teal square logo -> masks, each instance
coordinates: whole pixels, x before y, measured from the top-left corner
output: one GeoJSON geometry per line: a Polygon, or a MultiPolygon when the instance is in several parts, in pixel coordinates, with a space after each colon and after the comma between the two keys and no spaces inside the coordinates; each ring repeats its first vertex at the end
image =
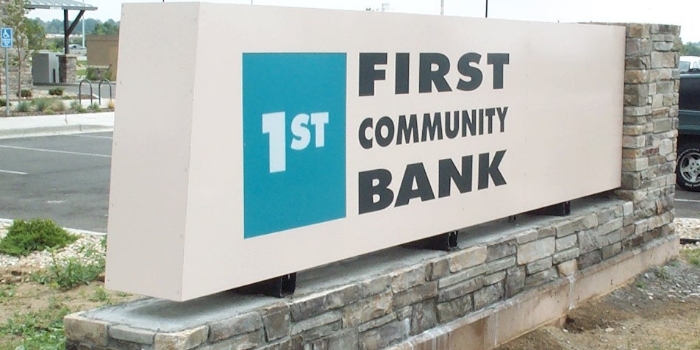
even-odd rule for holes
{"type": "Polygon", "coordinates": [[[347,58],[345,53],[243,53],[243,62],[244,224],[244,237],[249,238],[338,219],[346,217],[346,78],[347,58]]]}

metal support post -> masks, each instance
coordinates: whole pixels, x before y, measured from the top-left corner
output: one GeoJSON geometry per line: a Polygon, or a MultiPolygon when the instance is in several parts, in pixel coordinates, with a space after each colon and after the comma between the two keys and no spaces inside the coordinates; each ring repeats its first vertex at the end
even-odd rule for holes
{"type": "Polygon", "coordinates": [[[4,48],[5,73],[5,92],[6,98],[5,115],[8,116],[10,115],[10,111],[9,90],[9,65],[8,48],[4,48]]]}
{"type": "Polygon", "coordinates": [[[404,245],[406,247],[419,249],[432,250],[451,251],[458,247],[457,246],[458,232],[456,231],[451,231],[449,232],[408,243],[404,245]]]}
{"type": "Polygon", "coordinates": [[[291,295],[294,293],[296,286],[296,273],[292,273],[290,274],[263,281],[245,286],[234,289],[234,292],[247,295],[253,295],[260,294],[279,298],[283,298],[291,295]]]}
{"type": "Polygon", "coordinates": [[[569,201],[564,202],[553,205],[535,210],[531,211],[530,214],[538,215],[557,216],[566,216],[570,215],[571,209],[571,202],[569,201]]]}

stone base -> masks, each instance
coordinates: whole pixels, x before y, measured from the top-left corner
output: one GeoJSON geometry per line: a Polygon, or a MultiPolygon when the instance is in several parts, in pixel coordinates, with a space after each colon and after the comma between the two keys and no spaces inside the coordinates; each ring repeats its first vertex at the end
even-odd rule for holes
{"type": "Polygon", "coordinates": [[[439,350],[492,349],[544,325],[553,323],[562,324],[563,318],[569,311],[594,298],[608,294],[651,267],[662,265],[678,255],[679,241],[677,236],[670,236],[653,242],[645,247],[628,252],[577,273],[568,278],[556,281],[503,302],[470,316],[433,329],[387,349],[394,350],[439,350]]]}
{"type": "Polygon", "coordinates": [[[430,251],[396,247],[299,273],[297,292],[291,297],[282,299],[260,296],[245,296],[227,292],[181,303],[149,298],[70,315],[64,319],[69,349],[255,349],[264,350],[309,349],[397,349],[489,349],[542,325],[556,320],[584,301],[610,292],[649,267],[662,264],[678,254],[678,238],[673,233],[673,210],[663,211],[644,222],[635,221],[632,203],[614,199],[594,198],[574,202],[571,217],[558,217],[519,215],[516,221],[500,220],[460,231],[457,251],[452,252],[430,251]]]}

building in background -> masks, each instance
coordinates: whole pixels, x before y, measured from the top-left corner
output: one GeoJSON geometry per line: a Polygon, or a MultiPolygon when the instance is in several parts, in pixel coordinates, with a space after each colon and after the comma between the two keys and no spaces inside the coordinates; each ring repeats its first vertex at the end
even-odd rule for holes
{"type": "Polygon", "coordinates": [[[88,69],[94,69],[98,70],[103,78],[110,80],[115,80],[117,75],[117,62],[118,54],[119,36],[115,34],[116,35],[90,35],[86,37],[87,55],[87,61],[88,69]]]}

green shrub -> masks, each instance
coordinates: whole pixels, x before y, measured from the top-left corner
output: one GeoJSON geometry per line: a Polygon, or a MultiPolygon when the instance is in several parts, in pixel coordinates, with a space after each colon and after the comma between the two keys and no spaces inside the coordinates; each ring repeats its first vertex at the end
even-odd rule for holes
{"type": "Polygon", "coordinates": [[[38,219],[34,219],[29,221],[17,220],[8,228],[7,236],[0,240],[0,252],[16,256],[25,256],[35,251],[41,251],[50,248],[62,248],[71,243],[75,242],[78,238],[77,236],[70,234],[50,220],[38,219]]]}
{"type": "Polygon", "coordinates": [[[24,102],[21,102],[17,105],[16,110],[18,112],[24,112],[22,113],[30,112],[31,110],[31,103],[27,101],[22,101],[24,102]]]}
{"type": "Polygon", "coordinates": [[[16,286],[14,285],[6,285],[8,286],[0,287],[0,304],[4,303],[6,301],[11,298],[15,296],[16,292],[16,286]]]}
{"type": "Polygon", "coordinates": [[[688,262],[696,266],[700,267],[700,249],[690,249],[686,250],[681,250],[681,254],[685,259],[688,262]]]}
{"type": "Polygon", "coordinates": [[[112,72],[111,68],[93,67],[87,67],[85,75],[87,80],[98,81],[103,79],[112,80],[112,72]]]}
{"type": "Polygon", "coordinates": [[[33,94],[32,90],[24,89],[23,88],[17,96],[23,98],[30,98],[34,95],[33,94]]]}
{"type": "Polygon", "coordinates": [[[5,107],[7,105],[7,101],[4,99],[0,99],[0,107],[5,107]]]}
{"type": "Polygon", "coordinates": [[[41,99],[35,99],[31,102],[34,104],[36,111],[40,112],[44,112],[50,107],[51,103],[51,101],[47,99],[39,98],[41,99]]]}
{"type": "Polygon", "coordinates": [[[48,284],[63,290],[69,290],[81,284],[88,284],[97,279],[99,275],[105,271],[105,256],[94,248],[82,246],[78,252],[80,256],[62,259],[58,260],[52,252],[52,262],[47,269],[39,272],[32,275],[32,279],[36,282],[43,284],[48,284]]]}
{"type": "Polygon", "coordinates": [[[101,107],[96,103],[94,103],[90,105],[88,109],[93,112],[99,112],[101,111],[101,107]]]}
{"type": "Polygon", "coordinates": [[[55,111],[60,112],[64,112],[66,108],[65,105],[61,99],[55,99],[51,105],[51,108],[55,111]]]}
{"type": "Polygon", "coordinates": [[[55,88],[51,89],[47,92],[52,96],[63,96],[64,92],[64,88],[60,87],[55,88]]]}
{"type": "Polygon", "coordinates": [[[101,78],[101,74],[100,70],[93,67],[87,67],[86,70],[85,79],[90,80],[100,80],[101,78]]]}
{"type": "Polygon", "coordinates": [[[111,303],[110,297],[107,291],[102,286],[98,286],[91,297],[89,297],[89,300],[95,302],[101,302],[109,304],[111,303]]]}
{"type": "Polygon", "coordinates": [[[74,100],[76,101],[71,102],[71,109],[77,112],[78,113],[85,113],[86,111],[86,110],[78,100],[74,100]]]}

